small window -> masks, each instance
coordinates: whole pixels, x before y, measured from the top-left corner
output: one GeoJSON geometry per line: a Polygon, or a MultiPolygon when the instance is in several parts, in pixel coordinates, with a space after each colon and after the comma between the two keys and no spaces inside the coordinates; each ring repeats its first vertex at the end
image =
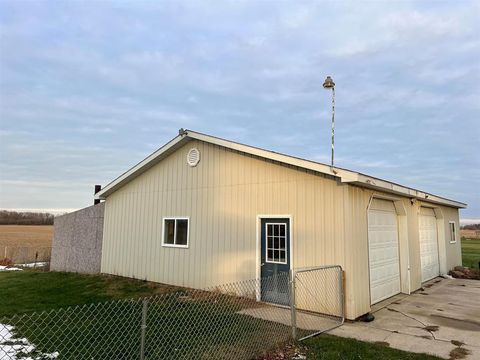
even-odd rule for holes
{"type": "Polygon", "coordinates": [[[283,264],[287,264],[287,258],[286,235],[286,223],[267,223],[266,226],[267,245],[266,248],[266,262],[271,263],[283,264]]]}
{"type": "Polygon", "coordinates": [[[454,221],[450,221],[449,223],[450,237],[450,243],[456,243],[456,225],[454,221]]]}
{"type": "Polygon", "coordinates": [[[189,230],[188,226],[189,220],[188,218],[163,218],[163,234],[162,245],[168,247],[178,247],[187,248],[188,246],[189,230]]]}

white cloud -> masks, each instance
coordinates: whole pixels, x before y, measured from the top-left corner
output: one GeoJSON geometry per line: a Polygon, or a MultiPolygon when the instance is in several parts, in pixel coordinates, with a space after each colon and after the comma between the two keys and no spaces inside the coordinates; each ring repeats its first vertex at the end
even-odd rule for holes
{"type": "Polygon", "coordinates": [[[438,14],[430,13],[415,10],[411,11],[405,11],[388,14],[380,19],[380,24],[386,28],[394,30],[397,34],[408,35],[414,34],[421,37],[427,35],[439,36],[448,35],[457,35],[465,30],[462,20],[458,17],[452,16],[452,13],[438,14]]]}

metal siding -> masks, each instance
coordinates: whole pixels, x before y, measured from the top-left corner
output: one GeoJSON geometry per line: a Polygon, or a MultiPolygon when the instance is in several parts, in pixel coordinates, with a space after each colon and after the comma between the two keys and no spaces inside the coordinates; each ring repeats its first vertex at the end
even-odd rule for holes
{"type": "Polygon", "coordinates": [[[293,167],[259,159],[214,145],[193,140],[111,195],[106,200],[106,215],[102,272],[184,286],[199,287],[254,278],[256,274],[256,216],[262,214],[290,214],[293,218],[294,267],[333,264],[344,265],[343,222],[344,185],[322,175],[316,175],[293,167]],[[162,219],[166,216],[190,216],[190,236],[188,249],[166,248],[161,246],[162,219]],[[198,147],[202,159],[193,169],[186,164],[186,154],[191,147],[198,147]]]}
{"type": "MultiPolygon", "coordinates": [[[[102,255],[102,272],[197,288],[229,282],[251,279],[256,276],[256,218],[258,214],[293,215],[293,263],[295,267],[338,264],[345,269],[347,319],[352,319],[370,311],[368,269],[367,208],[372,194],[381,194],[372,190],[340,183],[325,175],[320,175],[288,165],[282,165],[200,141],[191,141],[111,195],[106,199],[104,241],[102,255]],[[165,248],[161,246],[162,220],[163,216],[190,216],[189,249],[165,248]],[[191,147],[199,148],[201,160],[193,169],[186,164],[186,154],[191,147]]],[[[403,269],[407,268],[409,258],[411,271],[402,270],[402,292],[415,291],[421,286],[421,275],[418,221],[419,204],[412,205],[409,198],[400,198],[406,212],[404,237],[400,236],[400,262],[403,269]]],[[[439,234],[439,242],[445,243],[447,268],[461,264],[460,239],[454,244],[449,244],[448,221],[455,220],[458,228],[458,209],[440,206],[444,214],[443,223],[444,234],[439,234]]]]}
{"type": "MultiPolygon", "coordinates": [[[[440,206],[443,216],[443,222],[444,234],[443,238],[445,246],[446,258],[446,262],[444,272],[452,269],[456,266],[462,265],[461,246],[459,213],[458,209],[448,207],[444,206],[440,206]],[[457,235],[457,239],[456,243],[450,243],[450,234],[449,221],[454,221],[456,226],[457,235]]],[[[442,237],[439,236],[439,241],[442,241],[442,237]]]]}
{"type": "MultiPolygon", "coordinates": [[[[351,210],[345,205],[345,232],[346,262],[345,266],[347,282],[346,280],[347,318],[352,319],[370,311],[369,296],[367,220],[367,208],[373,194],[387,197],[392,195],[356,186],[348,186],[348,195],[345,199],[346,204],[350,204],[351,210]]],[[[413,205],[410,198],[396,197],[403,205],[406,212],[405,216],[398,216],[399,222],[399,228],[406,234],[399,236],[402,292],[412,292],[420,288],[422,283],[419,237],[419,225],[418,221],[421,203],[417,201],[413,205]],[[400,224],[405,224],[402,230],[400,224]]],[[[461,265],[461,252],[459,238],[456,244],[449,244],[448,221],[455,221],[458,228],[459,220],[459,210],[452,207],[428,204],[434,206],[442,215],[441,219],[437,216],[440,230],[438,234],[439,243],[444,245],[444,255],[445,259],[442,264],[442,253],[440,259],[441,273],[446,272],[457,265],[461,265]]]]}

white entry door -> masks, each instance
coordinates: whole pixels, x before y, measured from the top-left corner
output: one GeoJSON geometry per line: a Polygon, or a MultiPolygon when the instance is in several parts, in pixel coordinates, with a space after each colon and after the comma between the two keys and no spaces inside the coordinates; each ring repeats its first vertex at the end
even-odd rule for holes
{"type": "Polygon", "coordinates": [[[430,208],[420,207],[419,224],[419,230],[420,252],[422,276],[422,282],[427,281],[439,275],[439,258],[438,247],[437,226],[436,217],[433,209],[430,208]]]}
{"type": "Polygon", "coordinates": [[[397,215],[393,202],[379,199],[374,199],[368,212],[368,234],[369,256],[370,282],[370,295],[371,305],[397,294],[400,292],[400,278],[399,255],[397,215]]]}

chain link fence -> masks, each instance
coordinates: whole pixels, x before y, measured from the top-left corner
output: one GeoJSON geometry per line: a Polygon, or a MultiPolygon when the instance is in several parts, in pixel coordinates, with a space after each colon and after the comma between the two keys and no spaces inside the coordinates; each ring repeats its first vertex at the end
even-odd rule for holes
{"type": "Polygon", "coordinates": [[[296,328],[300,329],[299,334],[295,336],[297,339],[302,340],[333,329],[343,324],[344,320],[344,286],[343,271],[340,266],[335,265],[333,266],[328,266],[299,269],[294,270],[292,274],[294,280],[292,292],[294,299],[294,306],[291,308],[295,319],[292,323],[296,328]]]}
{"type": "Polygon", "coordinates": [[[131,359],[151,360],[156,359],[252,359],[295,338],[303,339],[330,328],[333,324],[324,320],[337,321],[337,326],[343,322],[343,305],[335,302],[343,298],[343,283],[339,281],[338,286],[319,284],[314,281],[337,281],[342,271],[338,266],[337,271],[321,269],[284,274],[269,278],[228,284],[204,290],[182,289],[166,294],[144,298],[82,305],[35,313],[22,314],[0,319],[0,360],[23,359],[131,359]],[[288,291],[288,299],[296,306],[280,306],[273,303],[285,301],[285,293],[279,293],[279,298],[272,297],[273,289],[286,282],[288,291]],[[342,295],[335,294],[335,300],[326,299],[336,288],[342,295]],[[267,292],[269,302],[261,301],[267,292]],[[304,286],[314,287],[306,292],[304,286]],[[329,293],[320,296],[324,290],[329,293]]]}

